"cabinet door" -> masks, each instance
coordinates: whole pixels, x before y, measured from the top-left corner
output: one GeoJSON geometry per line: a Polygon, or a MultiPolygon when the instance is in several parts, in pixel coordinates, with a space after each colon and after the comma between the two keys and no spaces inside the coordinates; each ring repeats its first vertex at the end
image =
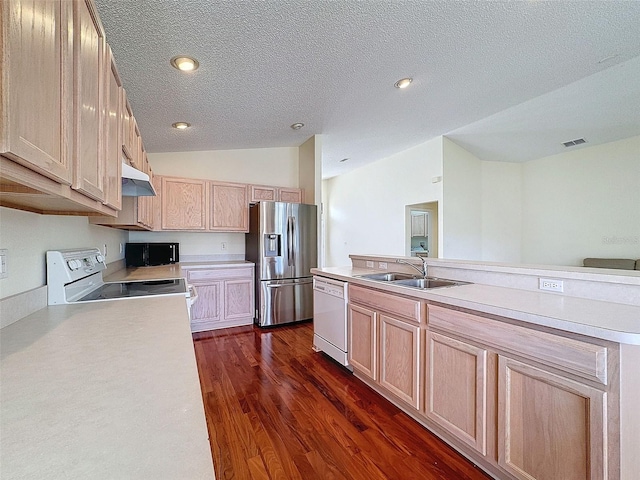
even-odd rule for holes
{"type": "Polygon", "coordinates": [[[253,295],[254,283],[252,279],[241,279],[237,280],[228,280],[224,282],[224,316],[225,320],[231,320],[241,318],[253,317],[254,313],[253,295]]]}
{"type": "Polygon", "coordinates": [[[295,188],[278,188],[278,201],[284,202],[295,203],[302,203],[303,199],[302,190],[295,188]]]}
{"type": "Polygon", "coordinates": [[[607,449],[605,419],[607,418],[605,393],[597,389],[512,359],[499,356],[498,419],[498,464],[518,479],[551,480],[555,479],[572,480],[595,480],[607,478],[606,469],[607,449]]]}
{"type": "Polygon", "coordinates": [[[348,309],[348,361],[354,368],[374,380],[377,380],[378,373],[377,370],[377,314],[372,310],[357,305],[349,304],[348,309]]]}
{"type": "Polygon", "coordinates": [[[104,58],[105,44],[104,33],[94,5],[90,0],[73,1],[74,9],[74,181],[72,187],[89,197],[101,201],[105,200],[104,189],[104,157],[101,143],[103,123],[102,111],[104,80],[104,58]]]}
{"type": "Polygon", "coordinates": [[[166,177],[162,177],[162,195],[161,199],[162,207],[162,229],[169,230],[206,230],[206,181],[193,179],[166,177]]]}
{"type": "Polygon", "coordinates": [[[104,130],[105,178],[105,204],[119,211],[122,205],[121,188],[121,178],[122,130],[121,119],[122,115],[121,108],[122,103],[121,94],[123,90],[111,50],[107,45],[104,107],[105,106],[104,130]]]}
{"type": "Polygon", "coordinates": [[[425,413],[428,418],[482,454],[486,456],[487,415],[487,350],[428,330],[426,336],[427,345],[426,364],[426,390],[425,413]]]}
{"type": "MultiPolygon", "coordinates": [[[[218,322],[222,321],[223,307],[223,295],[222,297],[223,281],[204,284],[195,283],[198,295],[197,299],[191,308],[191,319],[192,331],[198,331],[198,325],[211,322],[218,322]]],[[[206,329],[211,329],[209,325],[206,329]]]]}
{"type": "Polygon", "coordinates": [[[122,111],[122,147],[126,155],[130,159],[132,159],[136,152],[137,147],[133,147],[136,143],[135,130],[133,126],[134,119],[131,107],[127,99],[126,92],[123,87],[122,92],[122,103],[121,107],[122,111]]]}
{"type": "MultiPolygon", "coordinates": [[[[138,218],[140,223],[151,230],[154,226],[154,214],[153,210],[155,197],[151,196],[138,197],[138,218]]],[[[142,151],[142,166],[141,170],[150,177],[150,181],[153,185],[153,174],[148,161],[146,152],[142,151]]]]}
{"type": "Polygon", "coordinates": [[[275,187],[262,186],[258,185],[250,185],[250,202],[254,203],[262,201],[277,201],[277,192],[275,187]]]}
{"type": "Polygon", "coordinates": [[[411,214],[411,236],[413,237],[415,236],[426,237],[428,233],[428,213],[423,213],[419,214],[411,214]]]}
{"type": "Polygon", "coordinates": [[[3,118],[0,124],[0,153],[62,184],[70,185],[73,179],[72,162],[72,122],[73,52],[72,39],[73,3],[64,1],[20,0],[0,1],[1,14],[0,33],[5,40],[0,56],[2,63],[2,102],[3,118]]]}
{"type": "Polygon", "coordinates": [[[420,356],[420,326],[412,325],[380,313],[380,372],[379,381],[381,385],[416,409],[420,408],[420,395],[421,379],[420,356]]]}
{"type": "Polygon", "coordinates": [[[211,210],[209,229],[215,231],[239,231],[248,232],[248,212],[247,189],[246,185],[240,184],[210,182],[210,212],[211,210]]]}

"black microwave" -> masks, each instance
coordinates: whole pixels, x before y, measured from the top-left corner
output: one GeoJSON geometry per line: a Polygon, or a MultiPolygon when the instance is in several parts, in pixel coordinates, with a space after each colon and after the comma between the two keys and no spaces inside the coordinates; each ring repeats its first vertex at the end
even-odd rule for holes
{"type": "Polygon", "coordinates": [[[179,262],[179,243],[125,243],[125,261],[127,267],[154,266],[159,265],[171,264],[179,262]]]}

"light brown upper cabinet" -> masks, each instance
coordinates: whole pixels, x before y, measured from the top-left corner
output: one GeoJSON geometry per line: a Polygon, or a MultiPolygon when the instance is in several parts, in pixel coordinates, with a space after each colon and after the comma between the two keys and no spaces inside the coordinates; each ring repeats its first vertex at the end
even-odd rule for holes
{"type": "Polygon", "coordinates": [[[205,231],[207,227],[207,181],[203,180],[172,177],[162,177],[162,193],[161,202],[162,220],[161,229],[166,230],[198,230],[205,231]]]}
{"type": "Polygon", "coordinates": [[[101,201],[105,200],[104,182],[105,170],[105,159],[103,146],[104,124],[102,114],[104,97],[103,93],[105,76],[104,71],[106,63],[104,58],[106,47],[104,32],[94,4],[89,0],[73,1],[74,13],[73,29],[74,35],[74,167],[73,188],[92,198],[101,201]]]}
{"type": "Polygon", "coordinates": [[[259,185],[249,185],[249,201],[252,203],[263,201],[276,201],[292,203],[303,203],[303,193],[302,189],[259,185]]]}
{"type": "Polygon", "coordinates": [[[301,189],[297,188],[278,188],[278,201],[292,203],[303,203],[303,193],[301,189]]]}
{"type": "MultiPolygon", "coordinates": [[[[138,197],[138,219],[141,224],[149,229],[154,229],[154,210],[156,203],[157,197],[151,196],[138,197]]],[[[148,161],[146,151],[142,150],[142,171],[150,176],[150,182],[153,184],[154,177],[153,172],[148,161]]]]}
{"type": "Polygon", "coordinates": [[[250,202],[254,203],[262,201],[277,201],[277,191],[276,187],[265,186],[259,185],[250,185],[249,188],[250,192],[249,196],[250,202]]]}
{"type": "Polygon", "coordinates": [[[137,151],[137,145],[135,131],[132,123],[135,121],[131,107],[127,99],[126,90],[123,89],[122,94],[122,103],[121,107],[122,111],[122,148],[130,163],[133,156],[137,151]]]}
{"type": "Polygon", "coordinates": [[[243,184],[214,182],[210,182],[210,217],[209,230],[214,231],[236,231],[247,232],[249,227],[248,222],[248,213],[247,186],[243,184]]]}
{"type": "Polygon", "coordinates": [[[105,184],[105,204],[117,210],[121,210],[122,202],[121,192],[122,188],[121,176],[122,164],[121,156],[122,152],[122,100],[121,96],[124,91],[110,47],[107,45],[105,87],[104,110],[104,126],[105,184]]]}
{"type": "Polygon", "coordinates": [[[104,34],[92,0],[65,1],[61,0],[12,0],[0,3],[1,14],[2,56],[0,143],[0,205],[46,214],[98,214],[115,216],[117,205],[116,197],[105,198],[105,149],[109,148],[104,137],[107,64],[104,34]]]}
{"type": "Polygon", "coordinates": [[[71,185],[73,178],[71,159],[72,131],[71,124],[73,100],[73,40],[72,35],[73,3],[64,1],[12,0],[0,2],[2,13],[2,34],[4,41],[2,57],[2,120],[0,124],[0,154],[62,184],[71,185]]]}

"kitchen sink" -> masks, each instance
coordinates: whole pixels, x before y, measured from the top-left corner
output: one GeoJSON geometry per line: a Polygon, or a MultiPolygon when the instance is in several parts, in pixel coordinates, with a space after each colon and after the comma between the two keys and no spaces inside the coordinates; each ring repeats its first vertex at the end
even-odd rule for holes
{"type": "Polygon", "coordinates": [[[461,285],[467,282],[458,282],[450,280],[436,278],[430,277],[425,278],[419,278],[398,280],[393,282],[394,284],[423,289],[428,289],[461,285]]]}
{"type": "Polygon", "coordinates": [[[405,286],[420,289],[429,289],[454,286],[467,284],[469,282],[462,282],[432,277],[423,278],[418,275],[414,275],[405,273],[393,272],[386,273],[375,273],[356,276],[360,278],[371,280],[392,283],[390,284],[405,286]]]}
{"type": "Polygon", "coordinates": [[[393,282],[401,280],[407,280],[420,279],[420,276],[404,273],[391,272],[387,273],[383,273],[367,274],[358,276],[358,278],[362,278],[371,280],[389,282],[393,282]]]}

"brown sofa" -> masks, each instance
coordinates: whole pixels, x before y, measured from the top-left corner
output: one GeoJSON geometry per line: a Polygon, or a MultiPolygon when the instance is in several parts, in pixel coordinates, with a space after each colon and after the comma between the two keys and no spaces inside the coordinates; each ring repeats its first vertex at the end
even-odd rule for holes
{"type": "Polygon", "coordinates": [[[640,259],[636,260],[632,259],[620,259],[614,258],[610,259],[606,258],[583,258],[583,267],[606,268],[611,269],[640,270],[640,259]]]}

